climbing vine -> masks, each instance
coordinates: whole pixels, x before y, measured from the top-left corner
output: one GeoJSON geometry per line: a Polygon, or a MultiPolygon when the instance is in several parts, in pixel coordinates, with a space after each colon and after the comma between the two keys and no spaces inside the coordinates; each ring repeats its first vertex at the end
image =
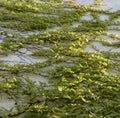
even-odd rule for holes
{"type": "MultiPolygon", "coordinates": [[[[119,21],[115,20],[119,18],[120,11],[112,12],[105,10],[98,9],[97,6],[103,4],[102,0],[96,0],[91,4],[85,6],[76,4],[74,0],[67,2],[60,0],[43,0],[40,2],[33,0],[28,1],[26,0],[6,0],[0,3],[0,30],[4,30],[0,33],[0,37],[5,36],[0,43],[0,57],[6,57],[12,54],[22,56],[27,55],[26,50],[30,51],[29,56],[40,59],[41,58],[45,58],[46,60],[42,62],[28,63],[19,63],[11,64],[4,60],[0,60],[0,95],[6,95],[8,100],[12,100],[15,102],[13,107],[7,109],[0,105],[0,117],[13,117],[25,113],[40,117],[51,118],[99,118],[119,118],[120,100],[120,51],[116,52],[106,51],[100,51],[97,47],[93,45],[94,50],[93,52],[85,51],[86,46],[94,42],[100,42],[102,45],[118,49],[120,48],[120,35],[109,33],[108,30],[120,31],[118,27],[120,25],[119,21]],[[47,79],[47,83],[41,81],[37,84],[28,77],[29,73],[39,76],[39,79],[43,78],[47,79]],[[91,21],[83,18],[88,12],[92,17],[91,21]],[[105,20],[101,20],[100,15],[102,14],[107,15],[109,19],[105,20]],[[54,27],[59,27],[59,29],[54,31],[49,30],[54,27]],[[20,35],[25,32],[26,35],[29,32],[33,32],[29,35],[25,36],[20,35]],[[11,35],[5,28],[9,28],[13,33],[11,35]],[[79,23],[77,27],[72,27],[75,22],[79,23]],[[110,38],[114,41],[112,42],[106,39],[110,38]],[[21,50],[25,50],[25,52],[21,52],[21,50]],[[21,33],[17,34],[16,31],[21,33]]],[[[26,115],[25,115],[25,117],[31,117],[26,115]]]]}

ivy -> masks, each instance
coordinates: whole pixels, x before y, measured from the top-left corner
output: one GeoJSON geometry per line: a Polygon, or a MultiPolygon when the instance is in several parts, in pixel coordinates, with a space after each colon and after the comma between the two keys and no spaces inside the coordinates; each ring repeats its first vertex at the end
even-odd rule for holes
{"type": "Polygon", "coordinates": [[[17,116],[25,112],[25,118],[29,117],[56,118],[96,118],[100,117],[109,118],[118,118],[120,106],[119,107],[120,75],[120,52],[100,51],[94,44],[93,46],[96,52],[88,52],[83,49],[93,42],[101,42],[102,46],[116,47],[116,49],[120,47],[119,39],[120,40],[119,35],[107,33],[109,29],[119,31],[119,28],[115,27],[120,25],[120,23],[115,20],[119,18],[119,11],[112,12],[105,10],[95,8],[102,4],[102,0],[96,0],[91,4],[85,6],[74,4],[74,0],[67,2],[60,0],[48,0],[39,2],[35,0],[5,0],[4,2],[0,2],[0,26],[2,31],[0,33],[1,38],[0,47],[0,54],[1,58],[13,54],[18,54],[23,56],[27,54],[28,57],[39,58],[46,58],[46,60],[42,62],[28,63],[23,64],[19,63],[15,64],[6,63],[6,61],[1,59],[0,64],[0,93],[5,94],[10,97],[10,99],[16,103],[12,108],[8,110],[0,106],[0,117],[10,117],[17,116]],[[29,73],[38,77],[34,77],[38,81],[42,78],[47,79],[48,83],[40,82],[37,83],[30,78],[29,73]],[[87,12],[94,18],[91,20],[83,20],[82,18],[87,12]],[[108,20],[101,20],[99,14],[108,15],[108,20]],[[49,29],[57,26],[61,28],[61,29],[53,31],[49,31],[49,29]],[[104,36],[110,38],[118,42],[112,42],[102,37],[104,36]],[[12,37],[6,29],[7,27],[13,32],[12,37]],[[73,27],[72,23],[79,23],[77,27],[73,27]],[[30,35],[22,36],[22,32],[26,34],[30,32],[30,35]],[[30,54],[25,53],[30,50],[30,54]],[[20,35],[16,33],[20,32],[20,35]]]}

